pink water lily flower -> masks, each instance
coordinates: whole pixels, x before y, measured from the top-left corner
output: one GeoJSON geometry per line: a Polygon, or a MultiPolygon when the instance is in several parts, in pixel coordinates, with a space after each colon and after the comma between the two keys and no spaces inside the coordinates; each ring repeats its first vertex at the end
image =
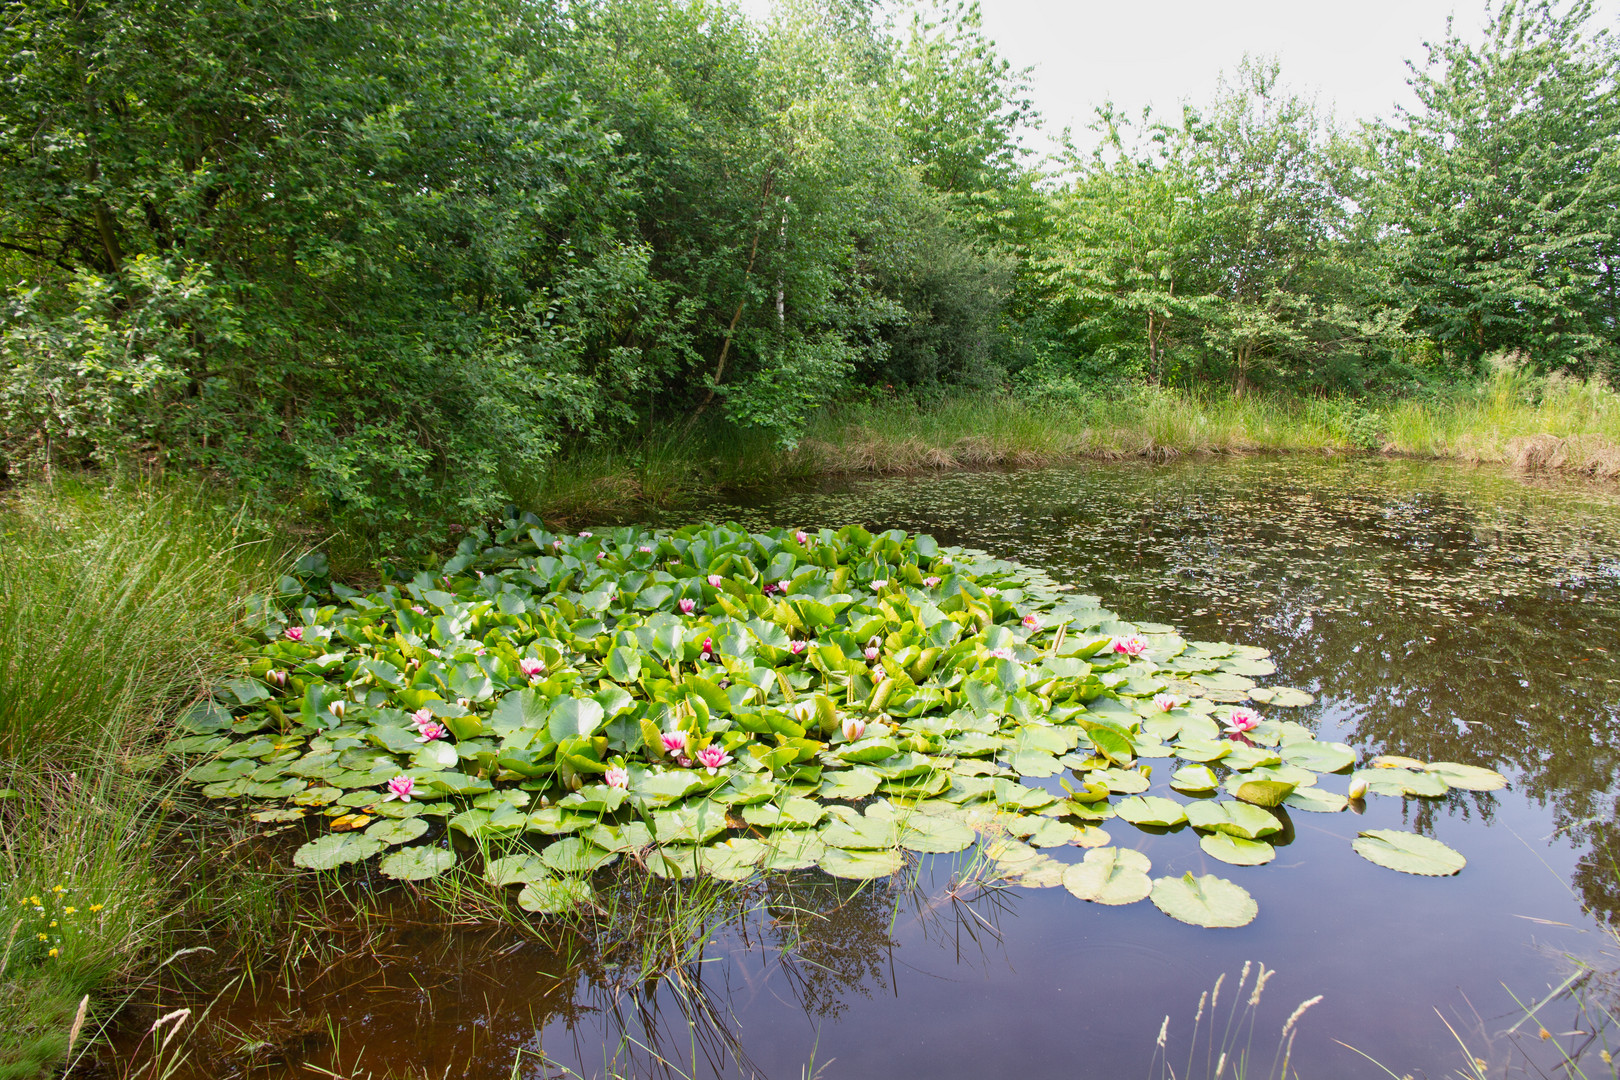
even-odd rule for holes
{"type": "Polygon", "coordinates": [[[588,531],[582,531],[577,534],[581,538],[589,538],[593,536],[592,532],[588,531]]]}
{"type": "Polygon", "coordinates": [[[596,556],[599,561],[604,560],[607,556],[605,552],[599,551],[596,556]]]}
{"type": "Polygon", "coordinates": [[[706,580],[708,584],[712,587],[717,589],[721,587],[723,580],[722,576],[717,574],[709,574],[706,580]]]}
{"type": "Polygon", "coordinates": [[[402,774],[388,781],[386,785],[387,792],[381,801],[391,801],[396,799],[402,802],[408,803],[416,792],[414,778],[402,774]]]}
{"type": "Polygon", "coordinates": [[[870,588],[875,592],[880,592],[887,587],[889,583],[887,579],[874,579],[870,584],[870,588]]]}
{"type": "Polygon", "coordinates": [[[984,594],[988,597],[994,597],[999,596],[999,589],[989,586],[983,588],[984,594]]]}
{"type": "Polygon", "coordinates": [[[1135,658],[1144,656],[1148,652],[1149,646],[1145,639],[1136,635],[1124,638],[1115,638],[1112,647],[1113,651],[1135,658]]]}
{"type": "Polygon", "coordinates": [[[288,627],[284,632],[284,636],[289,640],[295,642],[302,642],[304,635],[304,631],[302,627],[288,627]]]}
{"type": "Polygon", "coordinates": [[[1039,620],[1035,614],[1026,614],[1021,621],[1023,626],[1027,629],[1034,630],[1039,627],[1039,620]]]}
{"type": "Polygon", "coordinates": [[[687,748],[688,738],[686,731],[677,731],[662,733],[661,738],[662,747],[666,753],[673,753],[682,752],[687,748]]]}
{"type": "Polygon", "coordinates": [[[265,677],[267,681],[278,686],[285,687],[288,681],[288,672],[274,669],[267,672],[265,677]]]}
{"type": "Polygon", "coordinates": [[[434,716],[428,709],[422,708],[413,713],[411,718],[414,725],[420,728],[426,725],[434,722],[434,716]]]}
{"type": "Polygon", "coordinates": [[[690,598],[682,598],[678,603],[678,607],[683,614],[692,614],[695,609],[696,605],[694,600],[690,598]]]}
{"type": "Polygon", "coordinates": [[[682,768],[690,768],[694,765],[694,761],[689,757],[683,754],[676,758],[677,765],[682,768]]]}
{"type": "Polygon", "coordinates": [[[1006,646],[990,650],[989,655],[993,658],[1008,660],[1010,661],[1015,659],[1012,649],[1006,646]]]}
{"type": "Polygon", "coordinates": [[[564,546],[564,542],[561,538],[553,539],[552,546],[554,550],[559,550],[564,546]]]}
{"type": "Polygon", "coordinates": [[[869,646],[864,649],[864,656],[867,661],[875,661],[879,658],[881,651],[877,646],[869,646]]]}
{"type": "Polygon", "coordinates": [[[850,742],[858,741],[865,733],[867,725],[865,720],[854,716],[846,716],[842,722],[842,732],[846,740],[850,742]]]}
{"type": "Polygon", "coordinates": [[[427,743],[442,739],[448,735],[448,731],[442,724],[434,722],[419,725],[419,736],[415,741],[422,743],[427,743]]]}
{"type": "Polygon", "coordinates": [[[604,781],[609,787],[621,789],[628,788],[629,774],[625,768],[618,766],[608,768],[604,776],[604,781]]]}
{"type": "Polygon", "coordinates": [[[1225,731],[1231,734],[1239,734],[1253,730],[1257,727],[1260,721],[1260,717],[1254,710],[1244,707],[1237,707],[1231,711],[1225,731]]]}
{"type": "Polygon", "coordinates": [[[795,539],[801,546],[807,544],[810,540],[809,534],[802,530],[795,533],[795,539]]]}
{"type": "Polygon", "coordinates": [[[411,610],[421,615],[427,615],[427,610],[421,605],[412,605],[411,610]]]}
{"type": "Polygon", "coordinates": [[[789,653],[796,656],[805,653],[809,647],[809,643],[805,641],[794,640],[789,642],[788,649],[789,653]]]}
{"type": "Polygon", "coordinates": [[[711,775],[715,775],[720,768],[733,760],[720,746],[710,746],[698,752],[696,761],[711,775]]]}
{"type": "Polygon", "coordinates": [[[942,579],[937,576],[928,576],[923,579],[923,584],[927,587],[931,589],[938,586],[942,579]]]}
{"type": "Polygon", "coordinates": [[[545,666],[541,659],[530,657],[524,657],[519,660],[520,670],[525,677],[533,678],[544,672],[545,666]]]}
{"type": "Polygon", "coordinates": [[[1174,709],[1180,703],[1178,698],[1175,695],[1167,693],[1160,693],[1155,695],[1152,699],[1153,704],[1159,709],[1164,712],[1168,712],[1174,709]]]}
{"type": "Polygon", "coordinates": [[[714,662],[714,651],[711,638],[706,637],[703,641],[700,653],[700,658],[706,662],[714,662]]]}
{"type": "Polygon", "coordinates": [[[641,553],[652,553],[654,549],[650,546],[644,545],[640,545],[637,550],[641,553]]]}

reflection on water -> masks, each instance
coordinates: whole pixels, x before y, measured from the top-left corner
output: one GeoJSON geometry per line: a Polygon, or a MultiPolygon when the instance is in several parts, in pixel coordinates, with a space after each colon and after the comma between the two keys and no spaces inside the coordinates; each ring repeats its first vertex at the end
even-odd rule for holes
{"type": "Polygon", "coordinates": [[[1526,1000],[1562,980],[1559,953],[1602,959],[1601,923],[1620,921],[1620,848],[1614,787],[1620,734],[1620,502],[1598,491],[1531,487],[1501,475],[1410,462],[1289,460],[1108,466],[891,479],[682,513],[756,523],[909,528],[1041,566],[1129,618],[1175,623],[1191,638],[1245,642],[1272,650],[1280,683],[1313,690],[1319,702],[1294,716],[1363,750],[1490,765],[1514,781],[1508,791],[1424,800],[1372,799],[1364,816],[1296,813],[1276,863],[1252,869],[1211,865],[1187,829],[1155,835],[1110,821],[1115,841],[1144,849],[1158,873],[1221,872],[1254,893],[1262,915],[1241,931],[1203,931],[1173,922],[1147,904],[1101,909],[1058,890],[951,893],[963,861],[926,860],[902,880],[861,888],[808,873],[761,883],[703,909],[712,938],[685,957],[676,941],[646,946],[657,919],[618,921],[621,933],[557,934],[545,947],[510,929],[398,928],[371,952],[326,970],[307,964],[295,986],[240,991],[214,1009],[220,1049],[200,1075],[311,1076],[304,1063],[343,1074],[521,1077],[584,1075],[799,1076],[814,1061],[829,1076],[1113,1076],[1146,1070],[1165,1014],[1172,1044],[1189,1030],[1199,991],[1251,958],[1276,968],[1254,1043],[1266,1061],[1284,1018],[1301,999],[1326,995],[1303,1023],[1293,1062],[1304,1077],[1366,1076],[1372,1067],[1334,1041],[1353,1043],[1401,1074],[1445,1076],[1460,1063],[1442,1015],[1483,1054],[1539,1053],[1534,1042],[1499,1036],[1519,1015],[1503,983],[1526,1000]],[[1470,865],[1456,879],[1415,879],[1370,865],[1349,851],[1358,828],[1419,828],[1465,853],[1470,865]]]}

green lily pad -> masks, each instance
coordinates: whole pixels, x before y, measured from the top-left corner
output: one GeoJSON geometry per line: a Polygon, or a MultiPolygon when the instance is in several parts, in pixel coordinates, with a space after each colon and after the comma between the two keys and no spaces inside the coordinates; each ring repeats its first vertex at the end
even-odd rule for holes
{"type": "Polygon", "coordinates": [[[524,885],[517,898],[518,904],[523,910],[538,914],[552,915],[565,914],[592,901],[594,897],[594,891],[588,882],[578,878],[563,877],[531,882],[524,885]]]}
{"type": "Polygon", "coordinates": [[[1435,775],[1451,788],[1474,791],[1493,791],[1506,787],[1508,782],[1505,776],[1494,770],[1452,762],[1440,761],[1424,765],[1424,771],[1435,775]]]}
{"type": "Polygon", "coordinates": [[[825,774],[817,794],[824,799],[858,800],[872,795],[883,780],[878,774],[862,767],[855,767],[833,771],[825,774]]]}
{"type": "Polygon", "coordinates": [[[598,847],[578,837],[568,837],[550,844],[540,852],[540,859],[549,867],[561,874],[581,874],[588,873],[611,863],[617,858],[617,854],[598,847]]]}
{"type": "Polygon", "coordinates": [[[386,845],[396,845],[406,843],[423,835],[428,829],[428,823],[419,817],[412,817],[401,819],[385,819],[374,822],[363,831],[365,835],[386,845]]]}
{"type": "Polygon", "coordinates": [[[795,797],[785,800],[782,804],[764,803],[747,806],[742,810],[742,817],[750,824],[762,828],[811,828],[819,824],[827,812],[822,805],[809,798],[795,797]]]}
{"type": "Polygon", "coordinates": [[[782,830],[774,833],[764,842],[766,846],[760,863],[761,869],[772,871],[801,870],[816,865],[828,849],[818,834],[801,830],[782,830]]]}
{"type": "Polygon", "coordinates": [[[1305,691],[1289,687],[1273,687],[1269,688],[1257,688],[1251,691],[1250,695],[1255,701],[1280,707],[1294,708],[1307,706],[1315,702],[1314,696],[1305,691]]]}
{"type": "Polygon", "coordinates": [[[1284,800],[1284,805],[1291,808],[1312,812],[1335,813],[1342,811],[1348,806],[1348,800],[1343,796],[1314,786],[1297,789],[1284,800]]]}
{"type": "MultiPolygon", "coordinates": [[[[1034,823],[1034,827],[1022,837],[1033,847],[1059,847],[1076,843],[1080,834],[1076,827],[1054,818],[1037,818],[1034,823]]],[[[1095,834],[1101,830],[1090,830],[1095,834]]],[[[1091,846],[1101,846],[1099,843],[1091,846]]]]}
{"type": "Polygon", "coordinates": [[[535,854],[521,853],[489,860],[484,869],[484,879],[491,885],[499,888],[511,885],[543,882],[553,877],[553,873],[535,854]]]}
{"type": "Polygon", "coordinates": [[[1352,845],[1357,853],[1376,864],[1405,873],[1427,876],[1448,876],[1458,873],[1466,864],[1466,859],[1453,849],[1439,841],[1415,833],[1386,829],[1362,831],[1352,845]]]}
{"type": "Polygon", "coordinates": [[[1178,878],[1165,877],[1152,881],[1151,901],[1165,914],[1190,925],[1213,928],[1245,926],[1258,914],[1257,904],[1246,890],[1232,882],[1210,875],[1196,877],[1189,872],[1178,878]]]}
{"type": "Polygon", "coordinates": [[[1228,788],[1239,800],[1263,807],[1275,807],[1281,805],[1286,798],[1296,790],[1297,784],[1273,780],[1248,780],[1234,785],[1229,783],[1228,788]]]}
{"type": "Polygon", "coordinates": [[[830,846],[818,861],[824,871],[833,876],[847,879],[868,880],[890,876],[898,872],[904,866],[904,859],[898,850],[848,850],[830,846]]]}
{"type": "Polygon", "coordinates": [[[1192,793],[1212,791],[1219,786],[1219,780],[1211,769],[1201,764],[1193,764],[1179,769],[1171,776],[1170,785],[1174,790],[1192,793]]]}
{"type": "Polygon", "coordinates": [[[1258,806],[1232,801],[1198,801],[1188,805],[1185,812],[1188,820],[1196,830],[1224,833],[1247,839],[1255,839],[1282,831],[1282,826],[1275,816],[1258,806]]]}
{"type": "Polygon", "coordinates": [[[1063,876],[1063,885],[1076,897],[1107,905],[1122,905],[1136,902],[1148,896],[1152,886],[1148,875],[1151,865],[1150,858],[1130,848],[1103,847],[1088,850],[1082,862],[1068,867],[1063,876]]]}
{"type": "Polygon", "coordinates": [[[1121,800],[1115,807],[1117,816],[1133,824],[1141,826],[1172,827],[1188,820],[1182,804],[1167,798],[1156,796],[1133,796],[1121,800]]]}
{"type": "Polygon", "coordinates": [[[347,863],[359,861],[371,857],[382,849],[383,844],[374,838],[352,833],[331,833],[301,845],[293,855],[294,866],[317,870],[328,870],[347,863]]]}
{"type": "Polygon", "coordinates": [[[1366,781],[1369,793],[1387,796],[1440,797],[1446,794],[1448,786],[1439,774],[1399,767],[1359,769],[1351,774],[1350,780],[1352,787],[1359,781],[1366,781]]]}
{"type": "Polygon", "coordinates": [[[1342,743],[1331,743],[1296,741],[1283,744],[1281,754],[1284,762],[1319,773],[1336,773],[1354,765],[1357,755],[1351,747],[1342,743]]]}
{"type": "Polygon", "coordinates": [[[1271,844],[1264,841],[1247,839],[1224,832],[1203,834],[1200,838],[1200,846],[1206,854],[1229,864],[1246,866],[1259,865],[1269,862],[1275,857],[1275,850],[1271,844]]]}
{"type": "Polygon", "coordinates": [[[439,875],[455,864],[456,858],[454,852],[442,848],[427,846],[413,846],[399,849],[384,857],[379,868],[384,875],[399,880],[422,880],[439,875]]]}
{"type": "Polygon", "coordinates": [[[905,849],[921,853],[951,853],[963,850],[973,845],[977,840],[977,834],[970,826],[942,817],[920,814],[913,814],[904,818],[904,829],[900,837],[900,845],[905,849]]]}

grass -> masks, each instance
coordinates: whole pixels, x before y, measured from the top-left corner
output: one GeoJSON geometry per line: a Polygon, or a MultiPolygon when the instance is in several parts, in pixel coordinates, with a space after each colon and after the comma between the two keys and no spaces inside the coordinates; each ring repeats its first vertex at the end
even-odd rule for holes
{"type": "Polygon", "coordinates": [[[156,751],[165,723],[225,668],[234,622],[246,596],[269,585],[283,561],[281,551],[204,495],[132,484],[67,481],[13,493],[0,507],[0,781],[7,795],[0,803],[0,1079],[37,1076],[86,1044],[104,1010],[103,992],[150,966],[172,920],[175,866],[160,857],[171,802],[156,751]]]}
{"type": "Polygon", "coordinates": [[[506,477],[513,503],[557,525],[639,516],[710,493],[764,490],[826,476],[909,473],[962,468],[1034,467],[1082,460],[1169,459],[1189,455],[1373,452],[1504,465],[1524,471],[1567,472],[1610,481],[1620,476],[1620,398],[1604,383],[1529,376],[1509,360],[1498,360],[1489,379],[1443,393],[1394,401],[1207,393],[1145,386],[1098,388],[1062,383],[1036,384],[1011,393],[960,393],[929,402],[902,396],[841,402],[819,413],[795,448],[775,446],[763,434],[716,428],[688,431],[678,425],[645,430],[619,444],[587,443],[570,448],[542,468],[506,477]]]}

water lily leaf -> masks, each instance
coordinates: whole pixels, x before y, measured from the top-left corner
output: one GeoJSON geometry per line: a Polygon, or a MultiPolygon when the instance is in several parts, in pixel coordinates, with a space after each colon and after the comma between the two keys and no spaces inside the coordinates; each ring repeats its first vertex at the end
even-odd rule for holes
{"type": "Polygon", "coordinates": [[[571,836],[548,845],[540,854],[541,861],[561,874],[585,874],[612,863],[618,856],[576,836],[571,836]]]}
{"type": "MultiPolygon", "coordinates": [[[[272,823],[285,822],[302,819],[307,814],[306,810],[299,808],[275,808],[256,812],[251,815],[252,820],[263,823],[272,823]]],[[[15,791],[10,795],[0,795],[0,797],[15,797],[15,791]]]]}
{"type": "Polygon", "coordinates": [[[1328,743],[1296,741],[1283,744],[1281,751],[1281,758],[1289,764],[1319,773],[1335,773],[1354,765],[1357,753],[1346,744],[1333,742],[1328,743]]]}
{"type": "Polygon", "coordinates": [[[1189,872],[1179,878],[1167,877],[1155,879],[1152,884],[1151,900],[1161,911],[1182,922],[1201,927],[1241,927],[1252,921],[1258,913],[1258,906],[1248,892],[1236,884],[1212,875],[1196,877],[1189,872]]]}
{"type": "Polygon", "coordinates": [[[1250,780],[1238,784],[1234,787],[1229,783],[1228,787],[1237,798],[1257,806],[1270,807],[1279,806],[1297,788],[1296,784],[1273,780],[1250,780]]]}
{"type": "Polygon", "coordinates": [[[1437,776],[1449,787],[1463,790],[1486,791],[1498,790],[1507,786],[1507,778],[1500,773],[1490,769],[1451,762],[1442,761],[1429,763],[1423,770],[1437,776]]]}
{"type": "Polygon", "coordinates": [[[1374,757],[1369,763],[1369,767],[1383,769],[1404,769],[1421,770],[1426,767],[1426,763],[1417,759],[1400,755],[1387,754],[1374,757]]]}
{"type": "Polygon", "coordinates": [[[327,834],[303,845],[293,854],[293,862],[295,866],[316,870],[328,870],[347,863],[359,861],[370,857],[382,849],[382,842],[360,834],[327,834]]]}
{"type": "Polygon", "coordinates": [[[758,866],[769,847],[765,842],[749,837],[735,837],[701,849],[699,863],[705,873],[719,880],[730,881],[744,881],[754,876],[758,866]]]}
{"type": "Polygon", "coordinates": [[[882,779],[876,772],[858,766],[847,769],[831,770],[825,774],[817,794],[824,799],[860,800],[875,792],[882,779]]]}
{"type": "Polygon", "coordinates": [[[1111,843],[1111,836],[1106,830],[1088,825],[1083,825],[1076,828],[1076,834],[1073,844],[1085,848],[1095,848],[1107,846],[1111,843]]]}
{"type": "Polygon", "coordinates": [[[1232,801],[1197,801],[1186,806],[1186,818],[1196,830],[1221,832],[1247,839],[1255,839],[1282,831],[1282,825],[1274,815],[1256,805],[1232,801]]]}
{"type": "Polygon", "coordinates": [[[1133,824],[1141,826],[1172,827],[1188,820],[1182,804],[1164,797],[1139,795],[1122,799],[1114,808],[1117,816],[1133,824]]]}
{"type": "Polygon", "coordinates": [[[1138,794],[1147,790],[1150,786],[1150,779],[1138,771],[1111,767],[1106,769],[1094,770],[1087,773],[1085,778],[1088,783],[1102,783],[1111,793],[1126,795],[1138,794]]]}
{"type": "Polygon", "coordinates": [[[818,863],[828,849],[818,834],[801,830],[784,830],[772,833],[766,842],[766,850],[761,860],[762,870],[779,871],[805,869],[818,863]]]}
{"type": "Polygon", "coordinates": [[[1037,778],[1054,776],[1063,771],[1063,766],[1053,754],[1037,750],[1026,750],[1013,754],[1007,762],[1015,772],[1022,776],[1037,778]]]}
{"type": "Polygon", "coordinates": [[[1056,859],[1042,855],[1034,859],[1022,862],[998,876],[1012,884],[1028,888],[1049,888],[1063,886],[1068,865],[1056,859]]]}
{"type": "Polygon", "coordinates": [[[1005,778],[997,777],[992,779],[995,803],[1005,808],[1029,812],[1039,810],[1056,802],[1057,798],[1044,790],[1031,788],[1005,778]]]}
{"type": "Polygon", "coordinates": [[[454,852],[441,848],[429,846],[413,846],[397,850],[382,858],[379,868],[384,875],[399,880],[422,880],[436,876],[453,866],[456,860],[454,852]]]}
{"type": "Polygon", "coordinates": [[[1148,873],[1151,863],[1148,857],[1130,848],[1103,847],[1088,850],[1082,863],[1069,865],[1063,876],[1063,885],[1076,897],[1107,905],[1122,905],[1136,902],[1149,896],[1152,886],[1148,873]]]}
{"type": "Polygon", "coordinates": [[[1184,766],[1172,775],[1169,785],[1175,790],[1192,793],[1211,791],[1220,785],[1213,771],[1203,764],[1184,766]]]}
{"type": "Polygon", "coordinates": [[[874,807],[869,808],[865,816],[834,820],[820,831],[821,839],[830,848],[857,849],[884,849],[897,847],[904,826],[897,820],[874,807]]]}
{"type": "Polygon", "coordinates": [[[820,858],[819,865],[826,872],[835,877],[859,880],[868,880],[890,876],[898,872],[904,866],[904,858],[898,850],[873,850],[869,849],[853,850],[831,847],[820,858]]]}
{"type": "Polygon", "coordinates": [[[951,853],[963,850],[973,845],[977,839],[977,833],[969,826],[943,817],[916,813],[905,818],[899,844],[906,849],[921,853],[951,853]]]}
{"type": "Polygon", "coordinates": [[[1188,738],[1185,731],[1175,746],[1176,756],[1186,760],[1198,762],[1209,762],[1219,760],[1230,755],[1238,744],[1226,739],[1188,738]]]}
{"type": "Polygon", "coordinates": [[[1462,855],[1440,841],[1414,833],[1388,829],[1362,831],[1352,845],[1357,853],[1376,864],[1405,873],[1428,876],[1448,876],[1458,873],[1467,863],[1462,855]]]}
{"type": "MultiPolygon", "coordinates": [[[[1083,830],[1054,818],[1035,818],[1032,823],[1033,827],[1022,837],[1033,847],[1059,847],[1076,843],[1080,834],[1083,830]]],[[[1101,833],[1101,830],[1091,829],[1092,834],[1101,833]]],[[[1086,846],[1102,846],[1094,843],[1086,846]]]]}
{"type": "Polygon", "coordinates": [[[523,853],[492,859],[485,865],[484,880],[496,888],[519,884],[544,882],[553,876],[552,871],[534,854],[523,853]]]}
{"type": "Polygon", "coordinates": [[[605,721],[605,711],[600,703],[589,697],[581,698],[568,697],[559,699],[550,709],[547,729],[551,739],[560,743],[565,739],[589,736],[595,733],[605,721]]]}
{"type": "Polygon", "coordinates": [[[428,829],[428,823],[419,817],[412,817],[401,819],[385,819],[374,822],[365,831],[365,835],[386,845],[396,845],[406,843],[423,835],[428,829]]]}
{"type": "Polygon", "coordinates": [[[1315,700],[1314,696],[1305,691],[1290,687],[1271,687],[1251,690],[1250,695],[1255,701],[1279,707],[1294,708],[1307,706],[1313,704],[1315,700]]]}
{"type": "Polygon", "coordinates": [[[1313,812],[1337,813],[1344,810],[1348,804],[1347,797],[1313,786],[1298,788],[1284,800],[1284,805],[1291,808],[1313,812]]]}
{"type": "Polygon", "coordinates": [[[1200,846],[1206,854],[1229,864],[1246,866],[1259,865],[1269,862],[1275,857],[1275,849],[1265,841],[1247,839],[1222,832],[1217,832],[1200,836],[1200,846]]]}
{"type": "Polygon", "coordinates": [[[724,809],[712,803],[700,801],[691,804],[654,812],[650,815],[654,836],[660,844],[702,844],[715,837],[727,828],[724,809]]]}
{"type": "Polygon", "coordinates": [[[589,883],[582,879],[565,877],[527,883],[519,893],[517,901],[522,909],[533,913],[551,915],[564,914],[579,906],[590,903],[594,897],[594,892],[589,883]]]}
{"type": "Polygon", "coordinates": [[[826,809],[812,799],[798,797],[786,799],[782,804],[764,803],[746,806],[742,812],[743,819],[752,825],[763,828],[810,828],[818,825],[826,814],[826,809]]]}
{"type": "Polygon", "coordinates": [[[1387,796],[1439,797],[1445,795],[1448,789],[1446,783],[1439,774],[1396,767],[1363,769],[1357,770],[1351,774],[1350,781],[1353,786],[1360,781],[1365,781],[1371,793],[1387,796]]]}

